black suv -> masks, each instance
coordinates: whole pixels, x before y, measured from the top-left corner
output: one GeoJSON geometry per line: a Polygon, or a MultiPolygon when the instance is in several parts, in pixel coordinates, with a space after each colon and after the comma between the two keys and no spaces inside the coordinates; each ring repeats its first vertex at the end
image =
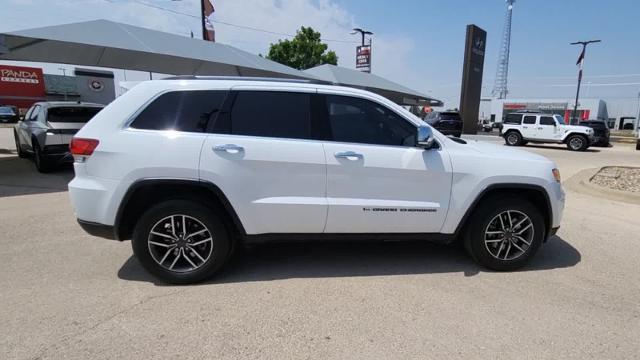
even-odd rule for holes
{"type": "Polygon", "coordinates": [[[580,122],[580,126],[586,126],[592,128],[594,131],[594,135],[595,139],[592,145],[597,146],[605,146],[605,147],[610,145],[610,131],[605,121],[601,120],[586,120],[580,122]]]}
{"type": "Polygon", "coordinates": [[[452,111],[447,111],[443,112],[432,112],[427,115],[423,120],[442,133],[446,135],[452,135],[456,137],[460,137],[462,132],[463,122],[458,112],[452,111]]]}

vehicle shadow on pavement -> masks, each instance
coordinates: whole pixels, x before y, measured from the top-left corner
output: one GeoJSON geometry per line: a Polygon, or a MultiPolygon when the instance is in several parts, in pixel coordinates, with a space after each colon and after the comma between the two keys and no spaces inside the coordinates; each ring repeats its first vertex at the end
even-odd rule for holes
{"type": "MultiPolygon", "coordinates": [[[[555,146],[553,145],[548,145],[530,144],[525,145],[527,146],[522,147],[523,149],[530,148],[544,149],[555,150],[560,150],[572,152],[564,145],[560,146],[560,145],[555,146]]],[[[594,149],[593,147],[589,147],[589,148],[582,151],[578,151],[578,153],[582,152],[583,153],[597,153],[602,151],[599,149],[594,149]]]]}
{"type": "Polygon", "coordinates": [[[0,198],[4,197],[67,191],[67,185],[74,176],[73,168],[70,164],[62,166],[49,173],[44,174],[37,171],[33,162],[29,159],[24,159],[17,157],[0,158],[0,198]]]}
{"type": "MultiPolygon", "coordinates": [[[[203,284],[230,283],[275,280],[293,278],[314,278],[404,275],[413,274],[462,273],[466,276],[473,276],[482,271],[490,271],[478,266],[459,246],[448,246],[422,242],[319,242],[314,243],[276,243],[257,246],[249,250],[242,251],[235,255],[225,267],[222,272],[203,284]]],[[[535,257],[522,271],[535,271],[571,267],[579,263],[582,258],[578,250],[558,236],[554,236],[549,242],[543,245],[535,257]]],[[[117,276],[123,280],[151,282],[157,285],[164,285],[145,271],[133,255],[122,265],[117,276]]]]}

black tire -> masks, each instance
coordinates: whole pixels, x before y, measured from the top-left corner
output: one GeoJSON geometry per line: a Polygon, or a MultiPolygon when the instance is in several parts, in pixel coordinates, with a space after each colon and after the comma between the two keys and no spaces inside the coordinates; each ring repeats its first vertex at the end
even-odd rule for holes
{"type": "MultiPolygon", "coordinates": [[[[164,282],[175,284],[187,284],[200,282],[214,275],[225,263],[229,257],[230,247],[230,241],[228,233],[220,217],[209,208],[191,200],[176,199],[162,202],[149,209],[139,219],[135,227],[132,238],[132,247],[135,255],[147,271],[164,282]],[[204,261],[199,261],[193,254],[193,248],[186,244],[186,239],[180,237],[180,242],[152,235],[151,231],[166,218],[173,215],[189,217],[186,228],[189,228],[189,220],[192,226],[202,225],[207,229],[210,240],[204,244],[197,246],[204,246],[197,257],[204,261]],[[152,252],[157,248],[158,253],[154,253],[157,260],[159,251],[167,251],[161,260],[166,259],[161,266],[155,259],[152,252]],[[175,247],[171,248],[159,247],[148,243],[152,238],[154,243],[161,242],[175,247]],[[174,270],[166,267],[172,262],[177,266],[174,270]],[[187,254],[187,251],[191,252],[192,261],[187,254]],[[187,267],[179,270],[178,266],[187,267]],[[176,256],[175,249],[179,249],[176,256]]],[[[185,234],[181,228],[179,219],[175,230],[179,237],[185,234]]],[[[207,237],[207,232],[194,239],[195,243],[204,241],[201,237],[207,237]]]]}
{"type": "Polygon", "coordinates": [[[51,164],[42,153],[41,149],[38,143],[34,140],[32,140],[33,155],[36,168],[40,173],[47,173],[51,171],[51,164]]]}
{"type": "Polygon", "coordinates": [[[586,150],[589,146],[589,142],[587,138],[586,137],[582,135],[574,134],[575,135],[571,135],[567,138],[566,143],[568,149],[574,151],[582,151],[586,150]]]}
{"type": "MultiPolygon", "coordinates": [[[[475,209],[465,236],[465,247],[473,259],[479,264],[490,269],[498,271],[512,271],[520,268],[526,264],[539,248],[545,236],[545,224],[543,216],[537,208],[525,199],[515,196],[492,197],[485,200],[475,209]],[[490,243],[485,243],[485,236],[493,237],[484,233],[490,229],[494,229],[493,225],[499,223],[498,215],[502,214],[503,221],[508,224],[508,217],[503,214],[509,210],[515,226],[523,218],[521,214],[527,215],[532,225],[523,231],[526,231],[518,236],[526,237],[530,245],[520,240],[503,240],[498,242],[489,238],[490,243]],[[512,256],[519,255],[513,259],[508,257],[512,248],[516,252],[512,256]],[[512,247],[506,248],[515,243],[512,247]],[[503,259],[503,254],[507,259],[503,259]],[[519,246],[518,250],[515,245],[519,246]]],[[[515,234],[526,226],[523,224],[511,232],[515,234]]],[[[501,234],[496,234],[498,240],[501,234]]]]}
{"type": "Polygon", "coordinates": [[[506,145],[511,146],[518,146],[522,145],[523,139],[522,141],[522,137],[518,131],[512,131],[514,130],[506,132],[504,136],[504,137],[506,145]]]}
{"type": "Polygon", "coordinates": [[[640,140],[638,140],[636,144],[636,150],[640,150],[640,140]]]}
{"type": "Polygon", "coordinates": [[[27,156],[22,149],[19,140],[19,138],[16,132],[14,130],[14,137],[16,149],[17,154],[19,158],[26,158],[27,156]]]}

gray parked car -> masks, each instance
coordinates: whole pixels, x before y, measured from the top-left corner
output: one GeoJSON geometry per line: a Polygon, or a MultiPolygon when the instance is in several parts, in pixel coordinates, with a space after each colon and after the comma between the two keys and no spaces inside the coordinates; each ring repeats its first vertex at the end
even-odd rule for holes
{"type": "Polygon", "coordinates": [[[105,106],[100,104],[76,102],[37,102],[27,112],[23,120],[19,121],[14,128],[14,135],[18,156],[23,158],[32,155],[38,171],[47,172],[51,170],[57,165],[67,162],[74,162],[69,150],[69,143],[76,132],[105,106]]]}

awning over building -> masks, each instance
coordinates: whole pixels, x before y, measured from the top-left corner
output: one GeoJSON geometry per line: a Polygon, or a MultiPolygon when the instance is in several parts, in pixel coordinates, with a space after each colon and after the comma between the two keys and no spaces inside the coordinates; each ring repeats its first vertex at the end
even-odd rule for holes
{"type": "Polygon", "coordinates": [[[38,28],[0,34],[0,60],[10,60],[57,63],[126,69],[178,75],[264,76],[290,78],[314,78],[307,74],[289,67],[224,44],[214,43],[105,20],[83,22],[38,28]]]}
{"type": "Polygon", "coordinates": [[[322,80],[341,85],[364,89],[378,94],[387,98],[399,104],[406,105],[417,105],[444,106],[441,101],[376,75],[333,65],[325,64],[304,71],[322,80]]]}

